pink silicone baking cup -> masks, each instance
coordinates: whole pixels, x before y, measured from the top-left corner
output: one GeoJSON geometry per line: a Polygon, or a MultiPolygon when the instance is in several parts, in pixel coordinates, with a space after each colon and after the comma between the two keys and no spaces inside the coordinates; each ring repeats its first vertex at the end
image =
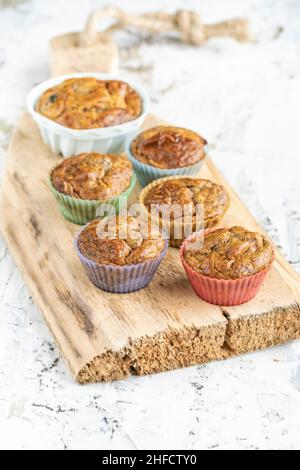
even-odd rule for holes
{"type": "Polygon", "coordinates": [[[275,257],[274,250],[273,251],[273,257],[269,265],[264,269],[252,275],[237,279],[230,280],[224,279],[212,278],[201,274],[188,265],[184,259],[184,255],[187,245],[191,242],[195,235],[193,234],[182,243],[179,253],[184,268],[195,292],[200,298],[212,304],[226,306],[236,306],[250,301],[258,292],[265,278],[271,267],[275,257]]]}

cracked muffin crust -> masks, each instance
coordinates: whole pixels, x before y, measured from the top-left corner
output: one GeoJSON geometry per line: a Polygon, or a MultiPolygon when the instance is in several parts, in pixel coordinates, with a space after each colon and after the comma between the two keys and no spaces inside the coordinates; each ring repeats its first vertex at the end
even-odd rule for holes
{"type": "Polygon", "coordinates": [[[203,247],[200,249],[186,248],[184,258],[187,264],[197,272],[203,275],[211,278],[224,279],[239,279],[256,274],[268,267],[272,263],[274,254],[271,243],[260,233],[249,231],[239,226],[235,226],[230,228],[217,229],[205,235],[203,247]]]}
{"type": "Polygon", "coordinates": [[[65,159],[57,166],[53,170],[51,174],[51,181],[54,188],[59,192],[78,199],[104,201],[119,195],[129,187],[133,173],[131,164],[124,156],[116,155],[93,153],[83,153],[83,154],[65,159]]]}
{"type": "Polygon", "coordinates": [[[121,266],[141,263],[158,257],[164,249],[166,241],[157,229],[152,228],[152,233],[146,221],[146,226],[140,223],[137,218],[130,216],[126,217],[116,216],[116,230],[108,228],[106,224],[111,221],[113,224],[113,219],[107,218],[101,221],[95,220],[88,224],[82,231],[79,236],[78,243],[78,247],[82,255],[100,264],[121,266]],[[144,229],[147,225],[150,231],[144,229]]]}
{"type": "Polygon", "coordinates": [[[171,126],[157,126],[141,133],[131,142],[130,150],[134,158],[143,163],[162,169],[175,169],[193,165],[205,158],[204,146],[207,144],[206,140],[196,133],[187,129],[171,126]]]}
{"type": "MultiPolygon", "coordinates": [[[[143,202],[150,213],[152,204],[160,205],[165,204],[170,205],[177,204],[181,206],[188,205],[191,210],[192,218],[195,218],[196,210],[196,204],[201,204],[203,208],[204,222],[204,228],[210,227],[216,224],[224,214],[230,205],[229,195],[224,187],[216,184],[211,181],[206,179],[187,177],[178,177],[159,182],[159,179],[147,192],[143,202]]],[[[176,217],[176,212],[171,212],[171,217],[174,221],[176,217]]]]}
{"type": "Polygon", "coordinates": [[[46,117],[66,127],[73,129],[85,129],[100,128],[118,125],[135,119],[142,113],[142,101],[140,95],[128,84],[122,81],[114,80],[101,80],[91,77],[84,77],[82,78],[73,78],[65,80],[61,83],[45,91],[39,98],[36,104],[36,111],[46,117]]]}

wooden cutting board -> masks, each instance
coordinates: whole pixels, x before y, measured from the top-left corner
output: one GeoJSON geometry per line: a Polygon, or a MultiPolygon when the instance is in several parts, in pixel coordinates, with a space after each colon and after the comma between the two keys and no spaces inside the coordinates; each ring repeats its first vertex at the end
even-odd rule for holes
{"type": "MultiPolygon", "coordinates": [[[[201,300],[194,294],[179,260],[178,250],[170,248],[154,279],[148,288],[129,294],[112,294],[99,290],[90,283],[78,259],[73,246],[73,238],[79,227],[64,220],[47,184],[48,172],[60,160],[43,143],[35,124],[28,115],[24,114],[19,121],[10,145],[7,167],[2,189],[1,206],[1,229],[14,258],[22,273],[35,302],[40,309],[75,380],[81,383],[122,379],[132,374],[139,375],[153,373],[206,362],[264,348],[300,337],[300,278],[277,251],[275,264],[257,297],[245,305],[234,307],[220,307],[211,305],[201,300]]],[[[261,229],[208,157],[199,175],[225,185],[231,196],[232,206],[222,222],[223,226],[238,224],[253,230],[261,229]]],[[[153,116],[148,118],[145,126],[156,124],[160,121],[153,116]]],[[[139,187],[131,198],[136,200],[139,187]]]]}

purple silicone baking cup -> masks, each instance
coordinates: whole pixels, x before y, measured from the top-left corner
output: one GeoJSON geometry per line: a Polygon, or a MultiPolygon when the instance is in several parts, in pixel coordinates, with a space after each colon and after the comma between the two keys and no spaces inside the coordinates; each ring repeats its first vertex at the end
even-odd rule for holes
{"type": "Polygon", "coordinates": [[[168,247],[168,240],[165,240],[165,244],[164,248],[158,257],[152,260],[137,264],[122,266],[99,264],[94,261],[89,259],[80,252],[78,245],[78,239],[81,232],[85,227],[77,234],[75,240],[75,247],[80,260],[91,282],[97,287],[105,291],[116,293],[127,293],[139,290],[147,286],[151,281],[158,267],[165,255],[168,247]]]}

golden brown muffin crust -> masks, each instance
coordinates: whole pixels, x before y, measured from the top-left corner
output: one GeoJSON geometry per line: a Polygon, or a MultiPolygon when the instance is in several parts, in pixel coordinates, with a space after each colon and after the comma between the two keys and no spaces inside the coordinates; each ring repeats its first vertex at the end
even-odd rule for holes
{"type": "MultiPolygon", "coordinates": [[[[145,196],[144,203],[148,210],[151,211],[151,205],[154,204],[160,205],[165,204],[170,205],[177,204],[182,206],[189,205],[193,216],[196,214],[196,204],[201,204],[204,212],[204,229],[213,226],[224,215],[230,204],[229,195],[224,187],[216,184],[209,180],[198,178],[190,178],[185,177],[181,178],[164,181],[153,186],[145,196]]],[[[171,217],[175,218],[177,214],[171,213],[171,217]]]]}
{"type": "Polygon", "coordinates": [[[133,141],[130,148],[133,156],[140,161],[158,168],[165,169],[177,168],[194,165],[205,157],[204,147],[207,142],[198,134],[187,129],[170,126],[157,126],[140,133],[133,141]]]}
{"type": "Polygon", "coordinates": [[[113,80],[98,80],[92,77],[85,77],[68,79],[57,85],[45,91],[39,98],[36,105],[36,111],[46,117],[66,127],[74,129],[83,129],[100,128],[118,125],[135,119],[142,113],[142,103],[141,98],[137,92],[129,85],[123,81],[113,80]]]}
{"type": "Polygon", "coordinates": [[[256,232],[251,232],[239,226],[235,226],[230,228],[218,229],[206,234],[203,247],[200,249],[186,249],[184,256],[187,263],[196,271],[208,277],[223,279],[236,279],[252,275],[260,271],[269,266],[273,259],[273,251],[272,246],[268,240],[261,234],[256,232]]]}
{"type": "Polygon", "coordinates": [[[54,187],[57,191],[70,196],[86,200],[107,200],[118,195],[127,189],[130,185],[132,174],[132,166],[128,159],[122,156],[118,155],[91,153],[84,153],[77,156],[64,159],[59,165],[55,167],[51,174],[51,180],[54,187]]]}
{"type": "Polygon", "coordinates": [[[135,217],[117,217],[116,233],[105,234],[103,239],[99,234],[103,233],[103,229],[105,225],[105,221],[94,220],[80,233],[78,241],[78,247],[81,253],[88,258],[100,264],[110,264],[122,266],[125,265],[137,264],[158,257],[163,250],[165,245],[165,241],[157,229],[149,232],[146,235],[143,228],[135,217]],[[123,235],[125,229],[125,239],[123,235]]]}

